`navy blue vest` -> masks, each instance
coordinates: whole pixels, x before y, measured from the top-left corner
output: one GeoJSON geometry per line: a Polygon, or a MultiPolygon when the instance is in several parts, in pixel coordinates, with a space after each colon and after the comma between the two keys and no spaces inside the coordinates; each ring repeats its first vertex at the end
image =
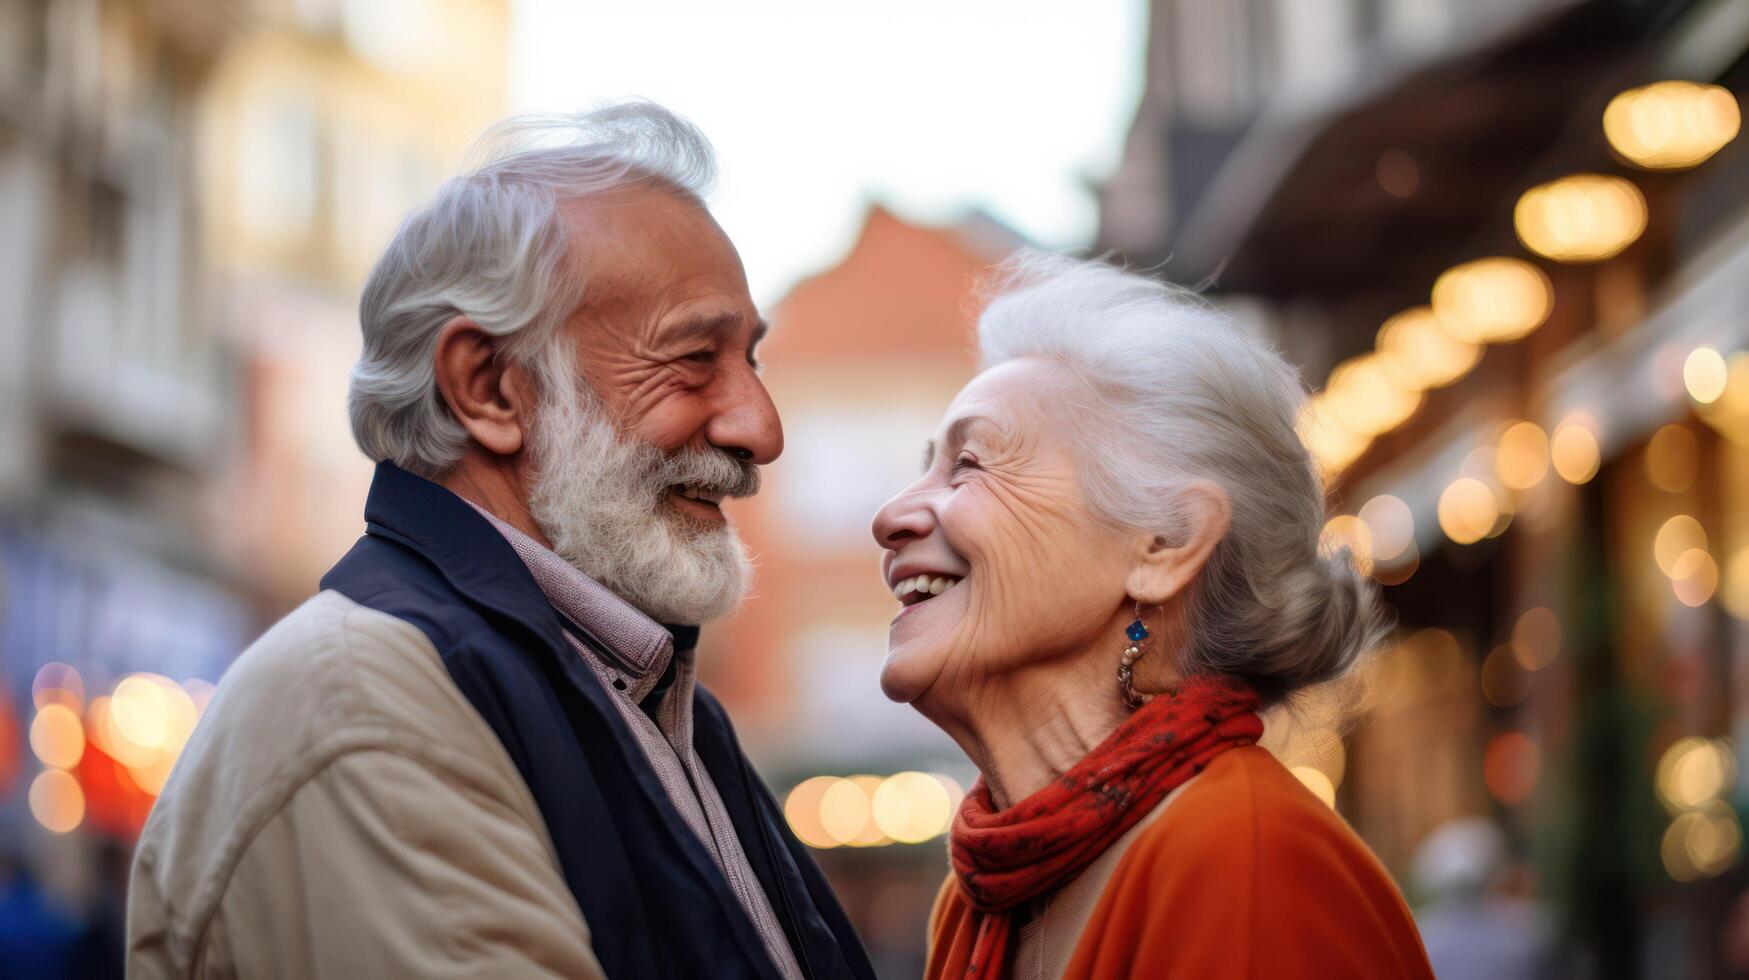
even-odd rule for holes
{"type": "MultiPolygon", "coordinates": [[[[320,586],[417,626],[434,644],[455,683],[494,730],[532,792],[555,845],[562,871],[590,927],[594,951],[609,978],[733,978],[778,976],[756,930],[707,851],[677,813],[597,677],[567,645],[561,619],[510,546],[484,518],[446,489],[384,462],[378,467],[366,507],[367,533],[323,579],[320,586]]],[[[780,808],[746,759],[721,704],[700,686],[696,696],[694,745],[722,798],[738,837],[807,978],[873,978],[873,970],[847,918],[808,852],[790,833],[780,808]]]]}

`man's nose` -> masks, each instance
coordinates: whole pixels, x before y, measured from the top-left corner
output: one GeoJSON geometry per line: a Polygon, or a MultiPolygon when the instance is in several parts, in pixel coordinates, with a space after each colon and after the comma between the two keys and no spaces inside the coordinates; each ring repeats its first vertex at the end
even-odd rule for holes
{"type": "Polygon", "coordinates": [[[706,429],[706,438],[712,445],[738,459],[760,465],[770,464],[781,455],[784,443],[781,420],[766,388],[753,370],[747,367],[724,380],[718,408],[706,429]]]}

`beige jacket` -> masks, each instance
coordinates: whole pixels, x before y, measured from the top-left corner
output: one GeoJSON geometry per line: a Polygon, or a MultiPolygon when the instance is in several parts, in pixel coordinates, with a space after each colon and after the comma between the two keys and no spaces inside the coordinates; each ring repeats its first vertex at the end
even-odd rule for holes
{"type": "Polygon", "coordinates": [[[308,601],[254,644],[231,666],[147,822],[136,852],[128,904],[128,973],[134,977],[601,977],[587,926],[564,880],[537,805],[492,731],[453,683],[425,634],[407,623],[326,591],[308,601]]]}

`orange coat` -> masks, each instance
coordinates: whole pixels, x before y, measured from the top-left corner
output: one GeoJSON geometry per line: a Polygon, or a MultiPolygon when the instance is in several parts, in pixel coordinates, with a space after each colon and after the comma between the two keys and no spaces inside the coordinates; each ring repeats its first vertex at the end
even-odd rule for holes
{"type": "MultiPolygon", "coordinates": [[[[1431,978],[1433,974],[1409,909],[1382,865],[1340,817],[1316,798],[1266,750],[1250,745],[1221,754],[1138,834],[1116,865],[1070,958],[1066,978],[1363,978],[1431,978]]],[[[931,915],[927,979],[963,976],[970,947],[953,941],[971,908],[950,874],[931,915]]]]}

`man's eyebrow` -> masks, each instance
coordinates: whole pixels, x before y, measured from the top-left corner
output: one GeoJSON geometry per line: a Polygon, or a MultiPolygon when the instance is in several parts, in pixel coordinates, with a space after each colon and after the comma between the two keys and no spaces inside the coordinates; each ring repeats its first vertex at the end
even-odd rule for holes
{"type": "MultiPolygon", "coordinates": [[[[663,325],[660,332],[662,343],[679,343],[699,339],[739,327],[745,321],[742,313],[729,310],[702,310],[685,314],[663,325]]],[[[756,337],[763,334],[764,324],[761,320],[755,332],[756,337]]]]}

